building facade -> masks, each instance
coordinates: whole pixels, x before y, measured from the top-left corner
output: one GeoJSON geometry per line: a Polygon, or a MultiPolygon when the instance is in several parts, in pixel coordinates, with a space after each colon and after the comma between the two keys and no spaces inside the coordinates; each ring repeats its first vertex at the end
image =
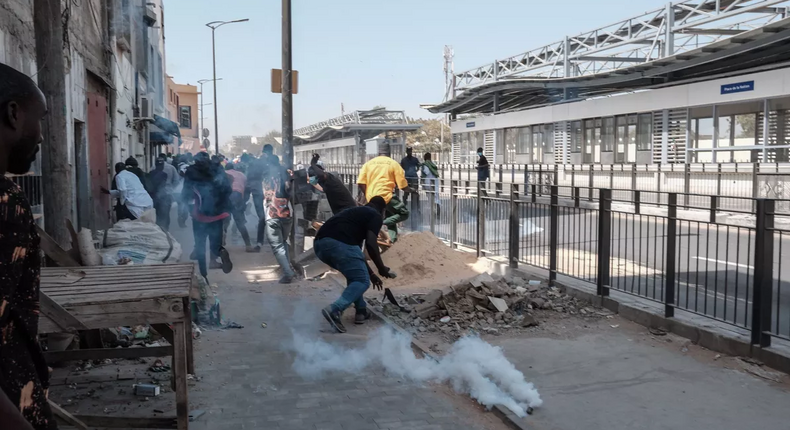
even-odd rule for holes
{"type": "Polygon", "coordinates": [[[747,2],[716,0],[670,3],[665,7],[510,58],[454,75],[453,99],[429,108],[434,113],[448,113],[452,116],[453,162],[466,163],[474,161],[479,147],[496,163],[543,164],[633,164],[788,162],[789,137],[787,109],[790,105],[790,53],[785,47],[790,38],[790,20],[787,16],[788,1],[758,0],[747,2]]]}

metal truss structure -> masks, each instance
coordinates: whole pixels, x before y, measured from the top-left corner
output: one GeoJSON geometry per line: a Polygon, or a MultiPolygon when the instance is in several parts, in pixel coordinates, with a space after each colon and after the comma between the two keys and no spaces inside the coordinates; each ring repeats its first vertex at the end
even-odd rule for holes
{"type": "Polygon", "coordinates": [[[668,4],[663,8],[652,11],[574,36],[567,36],[564,40],[463,72],[454,74],[454,97],[460,92],[489,83],[523,78],[538,79],[574,78],[604,74],[646,63],[660,63],[662,59],[682,56],[684,52],[694,51],[724,39],[737,38],[739,34],[760,28],[786,18],[790,9],[790,0],[687,0],[668,4]]]}
{"type": "Polygon", "coordinates": [[[390,111],[383,108],[370,110],[355,111],[330,119],[304,127],[298,129],[294,131],[294,136],[311,136],[327,128],[343,126],[350,124],[408,124],[408,120],[404,111],[390,111]]]}

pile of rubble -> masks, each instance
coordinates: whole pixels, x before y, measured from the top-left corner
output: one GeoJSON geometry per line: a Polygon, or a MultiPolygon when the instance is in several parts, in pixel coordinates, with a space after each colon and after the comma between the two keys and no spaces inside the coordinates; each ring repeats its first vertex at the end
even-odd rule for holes
{"type": "Polygon", "coordinates": [[[397,297],[400,306],[390,303],[381,303],[375,299],[371,299],[372,305],[379,305],[383,311],[400,326],[418,336],[423,333],[438,332],[451,341],[470,332],[475,333],[500,334],[506,331],[527,329],[540,325],[539,319],[545,319],[558,314],[578,315],[584,317],[597,318],[613,315],[608,310],[592,307],[590,303],[565,294],[556,287],[551,287],[538,281],[530,281],[517,277],[506,279],[502,277],[482,274],[466,282],[452,286],[444,290],[434,290],[427,294],[415,294],[397,297]]]}

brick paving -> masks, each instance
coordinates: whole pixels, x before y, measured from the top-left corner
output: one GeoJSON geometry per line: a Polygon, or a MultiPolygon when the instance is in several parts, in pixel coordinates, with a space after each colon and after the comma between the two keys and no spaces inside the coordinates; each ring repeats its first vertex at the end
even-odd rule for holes
{"type": "MultiPolygon", "coordinates": [[[[191,429],[303,429],[326,430],[401,429],[424,430],[457,429],[501,429],[506,428],[492,415],[483,411],[467,397],[449,393],[446,387],[416,385],[385,374],[381,369],[369,369],[356,374],[332,374],[318,380],[305,380],[292,370],[293,354],[288,348],[294,330],[321,338],[333,344],[351,347],[363,344],[368,333],[380,324],[373,321],[358,327],[348,320],[346,334],[334,334],[320,315],[319,310],[334,299],[339,292],[330,281],[303,281],[297,285],[283,286],[275,283],[274,260],[266,249],[260,254],[245,254],[236,246],[231,246],[235,269],[228,276],[212,270],[208,277],[217,284],[223,316],[244,325],[244,329],[206,330],[196,344],[196,371],[202,380],[190,389],[190,410],[201,409],[206,413],[189,425],[191,429]],[[261,278],[261,283],[248,283],[249,278],[261,278]]],[[[191,240],[176,232],[187,254],[192,249],[191,240]]]]}

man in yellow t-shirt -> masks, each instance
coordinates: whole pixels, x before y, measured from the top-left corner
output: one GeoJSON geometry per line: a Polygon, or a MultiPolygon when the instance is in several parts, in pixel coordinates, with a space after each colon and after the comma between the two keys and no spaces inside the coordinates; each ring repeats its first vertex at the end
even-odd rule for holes
{"type": "Polygon", "coordinates": [[[379,144],[379,156],[370,160],[362,166],[357,181],[360,193],[364,198],[364,204],[376,196],[382,197],[387,204],[383,224],[387,226],[391,241],[395,242],[397,238],[397,224],[408,219],[410,213],[405,204],[392,193],[396,187],[407,192],[411,192],[403,169],[398,162],[389,157],[390,153],[389,144],[379,144]]]}

